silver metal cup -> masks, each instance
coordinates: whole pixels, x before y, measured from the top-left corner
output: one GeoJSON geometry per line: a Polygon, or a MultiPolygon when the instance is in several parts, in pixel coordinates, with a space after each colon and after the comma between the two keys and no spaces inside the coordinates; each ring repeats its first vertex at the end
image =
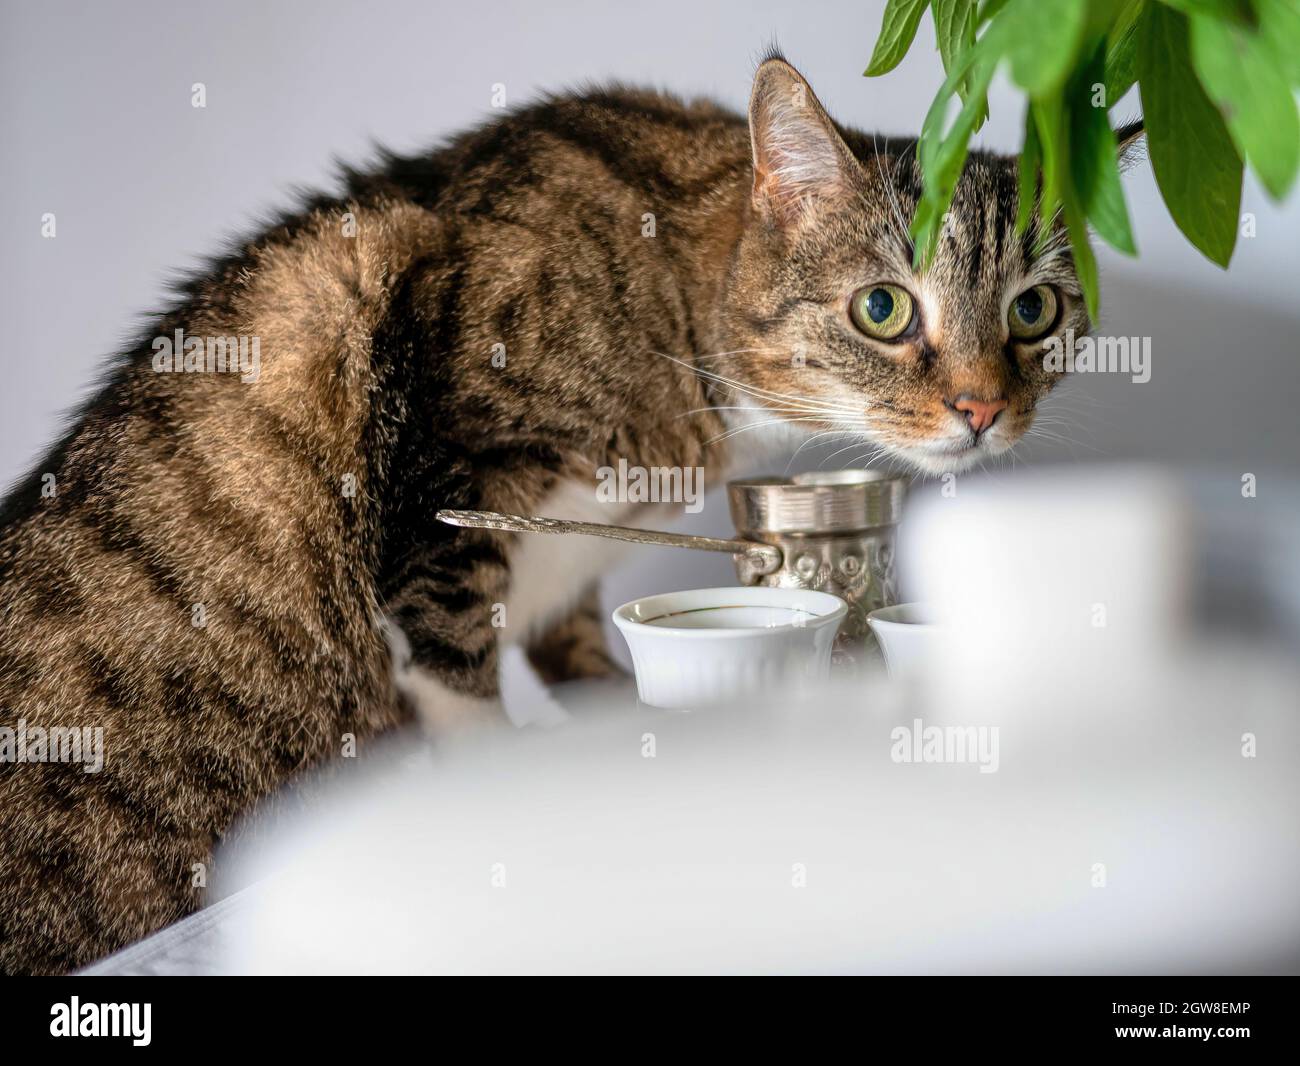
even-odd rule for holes
{"type": "Polygon", "coordinates": [[[781,550],[782,562],[776,570],[765,571],[750,564],[752,553],[734,557],[741,584],[812,589],[836,594],[847,602],[850,610],[840,630],[840,645],[846,650],[873,641],[866,619],[869,612],[898,602],[894,561],[896,527],[901,516],[905,487],[904,479],[867,471],[801,473],[790,479],[772,477],[729,482],[728,493],[732,518],[741,539],[774,545],[781,550]]]}

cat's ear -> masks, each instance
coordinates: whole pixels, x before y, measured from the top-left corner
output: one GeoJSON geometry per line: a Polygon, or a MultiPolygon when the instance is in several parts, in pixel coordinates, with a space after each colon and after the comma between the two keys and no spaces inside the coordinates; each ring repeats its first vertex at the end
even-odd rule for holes
{"type": "Polygon", "coordinates": [[[1144,120],[1141,118],[1116,129],[1115,134],[1118,145],[1119,169],[1125,172],[1145,156],[1145,137],[1144,120]]]}
{"type": "Polygon", "coordinates": [[[754,177],[753,198],[755,208],[783,228],[794,227],[824,206],[850,195],[856,162],[805,79],[784,59],[772,58],[763,62],[756,73],[749,108],[754,177]]]}

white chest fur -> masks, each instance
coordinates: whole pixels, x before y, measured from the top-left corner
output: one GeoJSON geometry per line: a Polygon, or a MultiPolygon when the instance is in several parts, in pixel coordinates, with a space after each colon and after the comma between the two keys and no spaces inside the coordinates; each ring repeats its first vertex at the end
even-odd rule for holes
{"type": "MultiPolygon", "coordinates": [[[[603,537],[525,533],[519,536],[509,555],[510,579],[504,635],[507,643],[523,643],[569,612],[581,594],[634,546],[603,537]]],[[[561,483],[537,508],[537,516],[607,524],[633,524],[650,526],[670,522],[681,512],[681,505],[652,505],[598,501],[594,483],[569,480],[561,483]]]]}

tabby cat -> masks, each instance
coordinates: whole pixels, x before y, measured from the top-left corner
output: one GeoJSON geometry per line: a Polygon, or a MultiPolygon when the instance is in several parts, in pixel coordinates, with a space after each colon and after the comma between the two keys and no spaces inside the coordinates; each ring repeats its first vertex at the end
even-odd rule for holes
{"type": "Polygon", "coordinates": [[[546,99],[458,137],[437,151],[346,173],[343,196],[317,199],[211,264],[119,359],[65,437],[4,502],[0,522],[0,971],[56,973],[86,964],[199,908],[203,866],[234,818],[302,770],[413,718],[438,731],[501,718],[496,667],[504,642],[522,644],[545,680],[609,674],[615,668],[602,645],[595,584],[617,544],[579,538],[521,537],[440,525],[432,515],[451,506],[619,523],[647,516],[596,499],[596,470],[607,465],[704,469],[714,485],[772,422],[798,434],[841,432],[925,472],[958,470],[1011,448],[1059,377],[1043,369],[1045,339],[1089,328],[1063,233],[1016,235],[1016,159],[977,151],[969,159],[933,264],[916,272],[907,228],[921,190],[914,141],[873,137],[837,126],[790,64],[773,55],[757,71],[747,120],[711,104],[619,87],[546,99]],[[256,372],[227,373],[181,338],[255,340],[256,372]],[[103,767],[59,760],[54,728],[103,728],[103,767]],[[159,359],[174,336],[182,351],[159,359]]]}

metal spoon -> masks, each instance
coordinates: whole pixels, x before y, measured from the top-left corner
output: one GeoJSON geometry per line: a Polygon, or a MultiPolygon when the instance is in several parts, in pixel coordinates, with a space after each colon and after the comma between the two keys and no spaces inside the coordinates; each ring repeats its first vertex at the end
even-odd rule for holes
{"type": "Polygon", "coordinates": [[[757,574],[768,574],[780,569],[784,554],[777,546],[749,540],[730,540],[595,523],[548,518],[529,517],[491,512],[448,509],[436,512],[436,519],[452,526],[519,532],[590,535],[631,542],[729,553],[743,561],[757,574]]]}

